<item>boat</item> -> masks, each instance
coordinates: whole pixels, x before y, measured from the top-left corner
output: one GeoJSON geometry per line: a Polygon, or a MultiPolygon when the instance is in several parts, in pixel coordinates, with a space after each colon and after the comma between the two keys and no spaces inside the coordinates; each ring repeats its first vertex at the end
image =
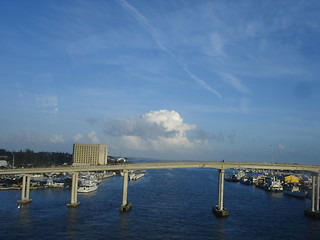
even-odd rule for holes
{"type": "Polygon", "coordinates": [[[306,191],[301,190],[299,186],[297,185],[293,185],[291,186],[287,186],[287,187],[283,192],[284,194],[292,196],[301,198],[305,198],[306,196],[306,191]]]}
{"type": "Polygon", "coordinates": [[[236,175],[234,172],[234,174],[230,176],[231,175],[227,175],[225,178],[226,181],[233,182],[239,182],[242,178],[246,177],[246,175],[243,170],[240,170],[236,175]]]}
{"type": "Polygon", "coordinates": [[[244,171],[242,170],[240,170],[236,175],[237,180],[240,181],[241,179],[246,177],[246,175],[244,171]]]}
{"type": "Polygon", "coordinates": [[[245,177],[241,178],[240,183],[242,184],[249,185],[253,185],[254,183],[254,177],[250,176],[251,177],[245,177]]]}
{"type": "Polygon", "coordinates": [[[226,175],[225,180],[231,182],[237,182],[238,181],[235,175],[234,174],[232,175],[226,175]]]}
{"type": "Polygon", "coordinates": [[[268,188],[267,180],[267,176],[261,175],[259,175],[256,179],[255,184],[254,182],[255,187],[259,188],[264,189],[264,190],[268,188]]]}
{"type": "Polygon", "coordinates": [[[83,180],[77,190],[78,193],[87,193],[97,190],[98,186],[97,182],[92,180],[83,180]]]}
{"type": "Polygon", "coordinates": [[[280,180],[278,180],[274,177],[268,182],[268,186],[267,190],[271,192],[279,192],[283,191],[283,187],[280,180]]]}
{"type": "Polygon", "coordinates": [[[145,174],[143,173],[133,173],[131,174],[130,175],[130,179],[129,177],[130,181],[136,181],[143,177],[144,177],[145,174]]]}

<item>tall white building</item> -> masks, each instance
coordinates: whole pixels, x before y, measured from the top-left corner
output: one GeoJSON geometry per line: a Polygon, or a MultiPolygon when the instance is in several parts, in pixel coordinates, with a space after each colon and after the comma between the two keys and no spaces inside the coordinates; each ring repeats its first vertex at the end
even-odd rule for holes
{"type": "Polygon", "coordinates": [[[73,165],[102,165],[107,164],[108,152],[108,145],[104,144],[74,144],[73,147],[73,165]]]}

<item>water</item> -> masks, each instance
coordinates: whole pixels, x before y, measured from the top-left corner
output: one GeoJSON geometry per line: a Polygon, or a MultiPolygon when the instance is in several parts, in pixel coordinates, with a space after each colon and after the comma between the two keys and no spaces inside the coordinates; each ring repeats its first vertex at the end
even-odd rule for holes
{"type": "Polygon", "coordinates": [[[271,194],[259,189],[237,183],[225,182],[225,206],[230,212],[230,216],[222,219],[214,217],[210,208],[217,203],[217,189],[218,171],[213,169],[164,169],[162,170],[148,170],[144,178],[138,181],[129,183],[128,199],[133,205],[132,211],[125,213],[120,213],[119,209],[122,199],[122,186],[123,182],[121,177],[115,177],[104,180],[96,192],[88,194],[79,194],[78,199],[82,204],[76,209],[67,209],[66,204],[70,202],[70,189],[48,189],[31,191],[30,196],[34,202],[19,209],[16,202],[20,197],[21,191],[0,191],[0,217],[1,221],[0,234],[0,239],[128,239],[132,240],[151,239],[217,239],[221,240],[246,239],[289,239],[320,240],[320,221],[307,218],[303,215],[303,210],[310,207],[310,200],[292,198],[279,193],[271,194]]]}

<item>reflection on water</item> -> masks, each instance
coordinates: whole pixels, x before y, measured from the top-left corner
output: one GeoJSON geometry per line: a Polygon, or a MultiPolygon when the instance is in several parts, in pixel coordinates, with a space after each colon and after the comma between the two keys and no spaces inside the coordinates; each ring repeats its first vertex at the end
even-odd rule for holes
{"type": "Polygon", "coordinates": [[[67,230],[66,235],[71,239],[76,239],[78,230],[78,209],[76,208],[69,208],[69,212],[67,218],[68,218],[67,225],[67,230]]]}
{"type": "Polygon", "coordinates": [[[31,227],[31,222],[29,214],[29,204],[25,204],[27,205],[20,205],[18,206],[19,212],[19,226],[23,232],[27,230],[31,227]]]}
{"type": "Polygon", "coordinates": [[[129,233],[128,218],[128,214],[129,214],[131,213],[127,213],[125,212],[120,214],[119,225],[119,235],[120,239],[127,239],[128,233],[129,233]]]}
{"type": "Polygon", "coordinates": [[[98,190],[97,190],[95,191],[94,191],[86,193],[78,193],[78,197],[86,199],[90,198],[96,195],[98,190]]]}
{"type": "Polygon", "coordinates": [[[224,218],[217,218],[217,221],[214,228],[215,233],[213,234],[218,238],[216,239],[223,240],[227,240],[226,236],[225,235],[225,228],[226,220],[228,219],[224,218]]]}
{"type": "Polygon", "coordinates": [[[309,240],[313,239],[318,240],[319,238],[320,237],[313,233],[317,232],[320,233],[320,221],[318,221],[314,219],[309,219],[308,229],[307,230],[305,234],[306,234],[305,238],[303,239],[311,239],[309,240]]]}
{"type": "Polygon", "coordinates": [[[81,205],[77,208],[68,208],[64,205],[70,201],[70,190],[65,189],[57,190],[41,190],[32,192],[32,203],[17,208],[15,198],[19,198],[21,192],[0,192],[0,216],[1,222],[0,239],[31,239],[35,240],[52,239],[69,240],[78,239],[128,239],[132,240],[151,239],[175,239],[194,240],[198,239],[225,240],[237,239],[244,240],[297,239],[320,240],[320,222],[305,217],[302,212],[306,207],[310,207],[310,200],[297,199],[278,193],[271,193],[240,184],[226,182],[225,189],[225,206],[230,212],[230,216],[226,218],[216,218],[211,211],[211,203],[217,203],[217,173],[210,170],[202,169],[197,171],[171,170],[149,170],[144,179],[130,184],[128,199],[136,206],[129,212],[121,214],[118,208],[121,202],[123,181],[120,177],[108,179],[99,186],[98,190],[89,194],[78,194],[81,205]],[[167,175],[168,171],[171,175],[167,175]]]}
{"type": "Polygon", "coordinates": [[[283,198],[283,193],[281,192],[266,192],[268,193],[274,198],[283,198]]]}

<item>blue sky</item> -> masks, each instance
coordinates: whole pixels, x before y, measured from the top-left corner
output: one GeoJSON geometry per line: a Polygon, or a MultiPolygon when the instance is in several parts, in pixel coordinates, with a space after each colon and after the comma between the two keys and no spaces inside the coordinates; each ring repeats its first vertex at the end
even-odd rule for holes
{"type": "Polygon", "coordinates": [[[64,1],[16,1],[2,0],[0,4],[0,67],[1,79],[0,110],[0,147],[10,150],[31,149],[35,151],[63,151],[72,152],[72,143],[92,143],[109,144],[109,155],[117,155],[180,160],[271,161],[273,152],[275,162],[319,163],[320,149],[320,25],[320,1],[253,1],[176,0],[172,1],[152,0],[64,1]]]}

